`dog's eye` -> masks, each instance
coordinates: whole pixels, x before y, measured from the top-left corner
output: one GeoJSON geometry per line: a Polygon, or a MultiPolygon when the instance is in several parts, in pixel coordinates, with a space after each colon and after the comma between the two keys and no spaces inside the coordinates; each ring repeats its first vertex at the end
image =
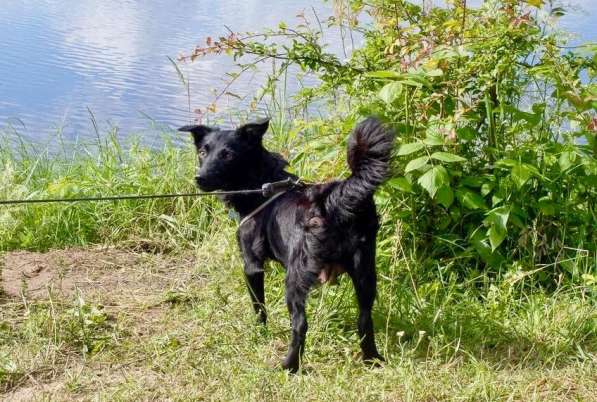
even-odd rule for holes
{"type": "Polygon", "coordinates": [[[226,150],[221,150],[219,154],[219,157],[224,160],[228,160],[232,159],[232,154],[230,151],[226,150]]]}
{"type": "Polygon", "coordinates": [[[207,155],[207,150],[203,148],[198,151],[198,154],[200,158],[205,158],[207,155]]]}

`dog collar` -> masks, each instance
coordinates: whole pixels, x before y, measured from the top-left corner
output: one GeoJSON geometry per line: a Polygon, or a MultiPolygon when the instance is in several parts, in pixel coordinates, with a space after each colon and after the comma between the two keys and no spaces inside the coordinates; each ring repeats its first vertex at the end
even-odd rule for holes
{"type": "Polygon", "coordinates": [[[277,193],[263,203],[249,214],[242,219],[239,224],[239,228],[250,219],[254,217],[260,212],[267,206],[282,195],[286,193],[286,190],[281,192],[277,193]]]}

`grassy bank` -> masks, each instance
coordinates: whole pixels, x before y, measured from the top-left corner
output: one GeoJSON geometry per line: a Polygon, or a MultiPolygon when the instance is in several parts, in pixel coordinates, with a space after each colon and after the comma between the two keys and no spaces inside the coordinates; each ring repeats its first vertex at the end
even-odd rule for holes
{"type": "MultiPolygon", "coordinates": [[[[76,196],[106,196],[128,194],[159,194],[195,191],[192,181],[195,157],[191,148],[178,148],[167,142],[159,149],[151,149],[134,140],[122,145],[112,132],[86,144],[69,145],[65,148],[38,149],[39,145],[15,142],[16,136],[6,134],[0,149],[0,195],[1,199],[64,198],[76,196]]],[[[139,246],[161,249],[177,249],[201,240],[222,224],[225,214],[212,213],[223,209],[212,197],[197,199],[182,198],[173,200],[128,201],[66,204],[49,204],[3,207],[0,211],[0,250],[24,249],[38,250],[75,245],[129,241],[139,246]]]]}
{"type": "MultiPolygon", "coordinates": [[[[596,308],[591,284],[566,282],[548,291],[535,286],[532,272],[507,270],[498,276],[480,273],[465,280],[451,274],[450,264],[423,267],[405,253],[397,230],[401,222],[393,220],[387,201],[380,199],[383,226],[380,245],[378,302],[374,313],[379,345],[388,362],[380,369],[368,369],[359,362],[355,325],[356,311],[352,288],[346,277],[338,285],[317,289],[309,300],[309,332],[304,375],[290,376],[277,367],[288,342],[288,320],[283,293],[283,268],[270,265],[266,295],[271,316],[267,330],[254,325],[234,239],[234,224],[218,201],[208,198],[194,200],[105,203],[2,208],[1,212],[2,271],[7,272],[27,262],[55,268],[57,280],[35,291],[24,276],[18,296],[3,294],[0,317],[0,388],[5,398],[43,400],[97,399],[102,400],[439,400],[591,400],[596,385],[595,328],[596,308]],[[48,254],[21,254],[15,250],[46,251],[59,249],[48,254]],[[76,278],[67,287],[65,278],[76,278]]],[[[168,146],[152,150],[135,143],[123,147],[109,135],[100,143],[71,152],[73,156],[2,147],[2,198],[190,191],[195,160],[191,148],[168,146]]],[[[342,141],[343,133],[316,126],[300,138],[291,131],[269,137],[273,148],[298,150],[287,155],[298,174],[311,179],[342,174],[344,158],[341,151],[330,153],[330,145],[342,141]]]]}
{"type": "Polygon", "coordinates": [[[596,384],[595,369],[594,303],[575,289],[562,290],[553,295],[521,292],[512,287],[473,289],[439,284],[431,295],[415,297],[403,262],[382,272],[376,314],[379,344],[388,361],[381,369],[369,369],[360,364],[354,322],[356,313],[349,281],[343,277],[338,286],[320,288],[313,293],[308,307],[310,327],[304,373],[293,377],[278,368],[288,341],[288,318],[283,299],[283,271],[273,266],[268,276],[267,291],[270,319],[267,329],[256,326],[250,310],[237,254],[233,250],[232,232],[228,230],[216,235],[195,250],[175,255],[142,254],[106,249],[82,249],[31,256],[28,260],[64,261],[64,274],[87,278],[93,284],[65,294],[55,287],[51,297],[3,300],[0,333],[0,381],[5,398],[45,400],[360,400],[592,400],[596,384]]]}

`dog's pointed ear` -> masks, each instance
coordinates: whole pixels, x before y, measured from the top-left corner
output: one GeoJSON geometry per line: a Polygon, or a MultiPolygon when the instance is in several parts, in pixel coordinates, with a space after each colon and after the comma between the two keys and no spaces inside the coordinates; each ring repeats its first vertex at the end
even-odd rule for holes
{"type": "Polygon", "coordinates": [[[177,131],[186,132],[191,132],[196,147],[200,147],[201,144],[205,135],[215,130],[210,127],[202,125],[185,125],[187,126],[180,127],[177,131]]]}
{"type": "Polygon", "coordinates": [[[246,124],[240,127],[236,130],[237,134],[243,136],[248,140],[260,142],[263,136],[268,129],[269,125],[269,119],[265,118],[251,123],[246,124]]]}

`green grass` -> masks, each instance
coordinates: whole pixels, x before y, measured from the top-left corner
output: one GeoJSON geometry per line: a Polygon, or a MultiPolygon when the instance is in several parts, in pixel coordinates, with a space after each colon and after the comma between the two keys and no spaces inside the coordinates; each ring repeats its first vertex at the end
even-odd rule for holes
{"type": "MultiPolygon", "coordinates": [[[[240,261],[232,246],[232,230],[226,230],[191,252],[168,256],[173,262],[191,257],[193,262],[165,277],[163,290],[155,292],[129,292],[122,288],[47,300],[4,300],[0,336],[0,382],[7,396],[22,395],[24,389],[33,389],[39,399],[154,400],[445,400],[592,400],[595,386],[595,303],[573,288],[550,295],[540,292],[530,294],[506,288],[461,290],[440,284],[432,296],[420,296],[416,303],[411,286],[398,276],[382,276],[375,317],[379,346],[388,360],[383,368],[369,369],[360,362],[355,324],[356,309],[349,280],[342,278],[338,286],[319,288],[312,293],[308,308],[310,327],[302,375],[292,376],[279,369],[278,365],[285,352],[289,336],[288,318],[283,300],[283,270],[272,266],[267,278],[267,300],[271,318],[266,328],[256,325],[243,281],[240,261]],[[181,275],[189,280],[177,282],[181,275]]],[[[143,254],[141,264],[129,270],[139,283],[149,283],[166,273],[162,256],[143,254]]]]}
{"type": "MultiPolygon", "coordinates": [[[[13,249],[42,251],[78,246],[85,252],[98,243],[129,251],[133,257],[96,267],[105,277],[118,273],[118,281],[91,277],[81,282],[94,285],[66,294],[51,293],[47,298],[0,296],[0,390],[3,399],[66,400],[413,400],[592,400],[597,383],[595,288],[591,283],[562,283],[548,291],[534,285],[532,275],[511,271],[491,276],[480,273],[465,280],[451,273],[449,265],[436,267],[436,276],[405,255],[399,234],[392,235],[394,223],[381,207],[385,240],[380,247],[379,292],[374,314],[379,348],[388,360],[382,369],[370,369],[360,362],[355,322],[357,311],[350,281],[342,277],[339,285],[319,288],[312,293],[308,308],[309,330],[303,373],[292,376],[278,368],[289,339],[289,322],[284,300],[284,269],[272,263],[266,285],[270,319],[266,329],[255,324],[234,239],[234,225],[223,206],[213,198],[0,208],[0,248],[7,256],[13,249]]],[[[190,146],[181,148],[167,144],[153,151],[136,143],[124,148],[110,135],[107,140],[72,150],[73,155],[33,152],[27,147],[1,146],[0,198],[7,198],[191,191],[195,158],[190,146]]],[[[342,175],[343,152],[329,153],[330,144],[337,144],[344,134],[327,135],[325,130],[311,127],[312,137],[301,139],[292,132],[275,136],[275,149],[301,149],[288,155],[296,172],[312,179],[342,175]]],[[[64,269],[85,273],[92,267],[75,264],[64,269]]]]}
{"type": "MultiPolygon", "coordinates": [[[[193,176],[195,157],[191,147],[179,148],[167,142],[159,149],[151,149],[134,141],[125,146],[118,141],[114,131],[104,138],[88,144],[72,145],[66,152],[58,149],[40,151],[29,145],[12,146],[7,140],[0,147],[0,199],[48,198],[65,198],[77,196],[106,196],[128,194],[155,194],[193,192],[193,176]]],[[[49,204],[3,207],[0,211],[0,250],[24,249],[41,250],[72,245],[81,245],[97,243],[131,241],[151,247],[166,249],[180,248],[201,240],[211,232],[210,228],[220,226],[225,214],[215,213],[224,210],[213,197],[191,199],[106,202],[67,204],[49,204]]]]}

